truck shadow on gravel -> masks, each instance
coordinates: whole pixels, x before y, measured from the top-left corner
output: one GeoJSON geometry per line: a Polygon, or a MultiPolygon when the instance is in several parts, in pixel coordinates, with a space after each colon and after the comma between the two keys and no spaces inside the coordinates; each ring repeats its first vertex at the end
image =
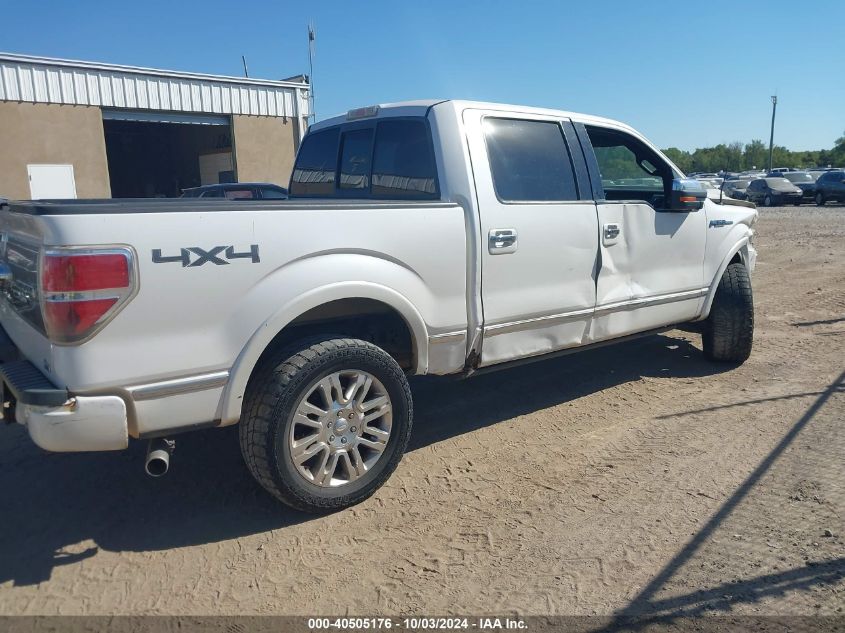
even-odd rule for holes
{"type": "MultiPolygon", "coordinates": [[[[806,606],[801,603],[801,594],[817,600],[815,614],[833,619],[794,618],[779,622],[737,616],[737,626],[748,631],[763,623],[785,630],[830,631],[843,630],[842,602],[826,601],[826,594],[836,596],[845,580],[845,559],[842,555],[841,510],[843,506],[842,459],[845,441],[839,418],[831,413],[821,422],[818,415],[834,396],[845,393],[845,370],[822,391],[799,394],[790,397],[813,398],[810,405],[742,483],[726,497],[722,505],[631,601],[616,613],[613,622],[597,631],[648,629],[657,624],[679,624],[692,617],[732,614],[738,606],[759,604],[766,598],[778,598],[779,613],[806,613],[806,606]],[[708,586],[696,576],[697,569],[716,564],[725,581],[708,586]],[[768,568],[767,573],[751,575],[747,571],[768,568]],[[828,605],[839,605],[835,612],[828,605]],[[836,529],[823,529],[824,524],[836,529]],[[780,531],[771,528],[776,523],[780,531]]],[[[750,406],[763,400],[749,400],[735,406],[750,406]]],[[[693,410],[679,415],[697,414],[704,410],[693,410]]]]}
{"type": "MultiPolygon", "coordinates": [[[[241,460],[236,427],[179,435],[169,474],[162,479],[151,479],[143,473],[145,442],[132,442],[129,449],[120,453],[48,454],[32,445],[23,426],[0,427],[0,506],[4,522],[0,542],[0,582],[28,585],[48,581],[55,567],[76,564],[100,551],[157,551],[221,541],[288,527],[314,518],[282,507],[252,480],[241,460]]],[[[688,340],[660,335],[490,374],[465,381],[439,378],[416,378],[412,383],[416,406],[415,427],[409,450],[416,450],[436,442],[645,377],[692,378],[728,371],[732,367],[708,363],[688,340]]]]}

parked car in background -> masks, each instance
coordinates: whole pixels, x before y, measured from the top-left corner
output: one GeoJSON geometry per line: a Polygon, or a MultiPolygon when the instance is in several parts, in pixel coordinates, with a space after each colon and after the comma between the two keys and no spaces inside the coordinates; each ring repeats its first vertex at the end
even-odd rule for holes
{"type": "Polygon", "coordinates": [[[695,172],[689,175],[689,177],[694,178],[699,180],[702,179],[707,179],[716,178],[720,177],[716,173],[702,172],[695,172]]]}
{"type": "Polygon", "coordinates": [[[811,175],[815,176],[818,181],[819,177],[828,172],[835,171],[843,171],[843,168],[819,167],[815,168],[811,168],[807,170],[811,175]]]}
{"type": "Polygon", "coordinates": [[[767,207],[788,204],[800,204],[803,194],[802,190],[783,177],[768,177],[754,180],[750,183],[746,191],[747,200],[759,205],[760,204],[767,207]]]}
{"type": "Polygon", "coordinates": [[[724,195],[736,199],[744,200],[747,198],[746,191],[751,181],[750,179],[736,179],[734,180],[729,180],[724,183],[722,189],[724,195]]]}
{"type": "Polygon", "coordinates": [[[818,174],[811,174],[805,171],[793,171],[780,174],[773,172],[768,175],[770,177],[781,177],[786,179],[801,189],[803,194],[802,198],[805,202],[814,200],[816,189],[816,181],[818,178],[818,174]]]}
{"type": "Polygon", "coordinates": [[[286,188],[270,183],[226,183],[222,184],[216,184],[187,189],[183,190],[182,198],[223,198],[233,200],[262,199],[288,199],[288,192],[286,188]]]}
{"type": "Polygon", "coordinates": [[[799,171],[797,168],[787,167],[780,167],[776,168],[772,168],[769,173],[782,174],[792,172],[799,171]]]}
{"type": "Polygon", "coordinates": [[[815,203],[820,206],[829,201],[845,202],[845,170],[825,171],[818,179],[815,184],[815,203]]]}

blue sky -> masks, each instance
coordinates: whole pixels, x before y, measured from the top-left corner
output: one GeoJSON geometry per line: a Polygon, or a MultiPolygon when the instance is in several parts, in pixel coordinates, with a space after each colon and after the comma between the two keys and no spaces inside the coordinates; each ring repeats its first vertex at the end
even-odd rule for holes
{"type": "Polygon", "coordinates": [[[3,25],[0,51],[201,72],[241,75],[241,54],[246,56],[251,76],[276,79],[307,71],[307,23],[312,19],[318,27],[314,77],[318,119],[366,104],[420,98],[464,98],[543,106],[610,116],[633,125],[662,147],[675,146],[685,149],[757,138],[768,142],[772,93],[779,96],[775,142],[795,150],[829,148],[845,129],[845,1],[817,0],[809,4],[780,1],[634,2],[595,0],[587,2],[430,0],[412,3],[399,0],[230,2],[214,0],[76,1],[0,0],[3,25]]]}

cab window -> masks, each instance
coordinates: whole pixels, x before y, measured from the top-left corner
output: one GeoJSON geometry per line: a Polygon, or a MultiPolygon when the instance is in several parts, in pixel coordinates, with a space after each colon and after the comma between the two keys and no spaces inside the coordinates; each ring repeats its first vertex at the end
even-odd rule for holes
{"type": "Polygon", "coordinates": [[[291,195],[310,196],[329,196],[334,194],[337,162],[337,153],[339,134],[339,129],[335,127],[307,135],[298,153],[291,180],[290,191],[291,195]]]}
{"type": "Polygon", "coordinates": [[[561,128],[557,122],[522,120],[489,117],[484,119],[484,132],[496,196],[503,202],[549,202],[578,200],[578,193],[570,158],[561,128]]]}
{"type": "Polygon", "coordinates": [[[638,139],[624,132],[596,126],[586,126],[599,168],[602,185],[607,200],[637,200],[646,202],[656,208],[665,208],[670,195],[673,179],[676,175],[668,164],[654,151],[638,139]]]}
{"type": "Polygon", "coordinates": [[[372,143],[373,131],[371,127],[366,129],[353,130],[345,132],[342,137],[342,145],[340,165],[339,189],[368,190],[370,178],[372,149],[372,143]]]}
{"type": "Polygon", "coordinates": [[[326,129],[307,135],[297,156],[289,191],[290,197],[324,197],[438,200],[439,194],[435,157],[430,130],[424,117],[398,117],[355,122],[326,129]]]}
{"type": "Polygon", "coordinates": [[[378,123],[374,152],[372,175],[372,193],[374,197],[420,199],[435,199],[438,195],[436,181],[436,165],[429,133],[425,122],[421,119],[385,119],[378,123]]]}

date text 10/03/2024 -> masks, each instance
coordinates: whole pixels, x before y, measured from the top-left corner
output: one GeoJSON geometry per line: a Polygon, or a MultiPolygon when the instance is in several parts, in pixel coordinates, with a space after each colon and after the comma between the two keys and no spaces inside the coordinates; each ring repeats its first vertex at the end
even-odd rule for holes
{"type": "Polygon", "coordinates": [[[307,622],[308,629],[315,631],[337,629],[335,630],[387,630],[391,629],[428,630],[473,630],[484,631],[507,630],[524,630],[528,628],[524,620],[516,618],[483,617],[471,618],[454,617],[450,618],[438,617],[408,617],[404,618],[355,617],[351,618],[309,618],[307,622]]]}

